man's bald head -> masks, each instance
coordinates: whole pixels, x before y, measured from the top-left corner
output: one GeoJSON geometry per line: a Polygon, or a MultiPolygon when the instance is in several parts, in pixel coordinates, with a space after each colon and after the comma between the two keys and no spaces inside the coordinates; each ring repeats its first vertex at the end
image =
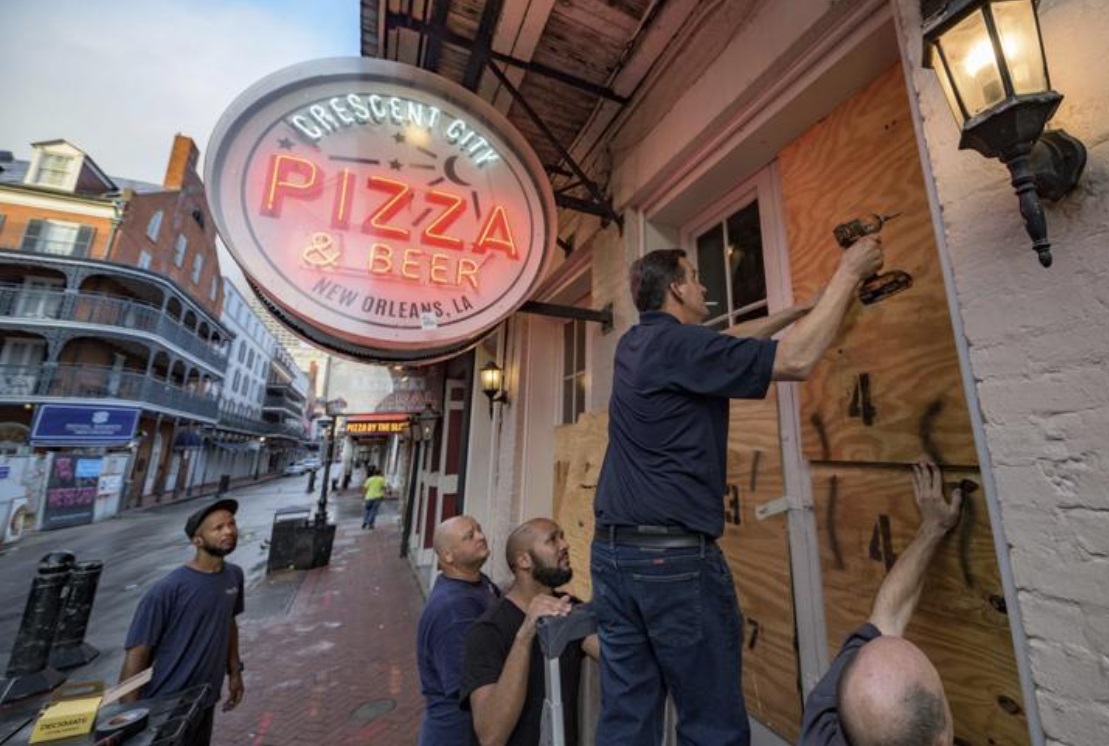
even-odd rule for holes
{"type": "Polygon", "coordinates": [[[543,518],[534,518],[520,525],[509,535],[506,545],[506,559],[510,570],[515,572],[520,556],[527,553],[537,541],[539,537],[557,526],[553,521],[543,518]]]}
{"type": "Polygon", "coordinates": [[[451,569],[467,572],[475,572],[480,569],[488,557],[489,551],[487,542],[479,523],[470,516],[463,515],[450,518],[442,522],[436,529],[433,541],[434,550],[444,571],[451,569]]]}
{"type": "Polygon", "coordinates": [[[949,746],[954,739],[950,712],[938,672],[919,648],[900,637],[882,636],[864,645],[844,671],[839,685],[838,708],[848,739],[853,746],[949,746]]]}

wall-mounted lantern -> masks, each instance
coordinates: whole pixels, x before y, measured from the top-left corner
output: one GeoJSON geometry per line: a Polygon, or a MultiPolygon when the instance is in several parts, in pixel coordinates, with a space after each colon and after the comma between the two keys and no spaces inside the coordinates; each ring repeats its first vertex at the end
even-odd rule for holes
{"type": "Polygon", "coordinates": [[[494,401],[505,404],[509,402],[507,393],[504,388],[504,370],[491,359],[480,371],[480,381],[482,390],[489,399],[490,417],[492,417],[494,401]]]}
{"type": "Polygon", "coordinates": [[[432,440],[435,430],[436,424],[440,416],[433,406],[429,402],[420,414],[411,416],[409,422],[409,430],[408,435],[411,440],[415,442],[428,442],[432,440]]]}
{"type": "Polygon", "coordinates": [[[1043,209],[1039,197],[1057,201],[1075,187],[1086,162],[1086,150],[1082,143],[1061,130],[1043,131],[1063,97],[1051,88],[1034,0],[950,0],[937,15],[924,21],[924,67],[935,69],[952,111],[962,128],[960,149],[974,149],[986,157],[999,159],[1009,168],[1025,225],[1042,266],[1050,267],[1052,259],[1043,209]]]}

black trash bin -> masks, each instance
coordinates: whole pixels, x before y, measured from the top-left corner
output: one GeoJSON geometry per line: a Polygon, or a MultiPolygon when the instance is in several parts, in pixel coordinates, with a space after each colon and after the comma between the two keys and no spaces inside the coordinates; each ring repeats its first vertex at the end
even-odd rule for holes
{"type": "Polygon", "coordinates": [[[267,571],[287,569],[307,569],[311,564],[311,547],[308,548],[307,561],[304,561],[303,549],[299,547],[308,525],[310,509],[299,507],[288,507],[275,510],[271,534],[267,567],[267,571]]]}
{"type": "Polygon", "coordinates": [[[224,496],[230,487],[230,481],[231,477],[227,473],[220,476],[218,487],[218,492],[217,496],[220,497],[224,496]]]}

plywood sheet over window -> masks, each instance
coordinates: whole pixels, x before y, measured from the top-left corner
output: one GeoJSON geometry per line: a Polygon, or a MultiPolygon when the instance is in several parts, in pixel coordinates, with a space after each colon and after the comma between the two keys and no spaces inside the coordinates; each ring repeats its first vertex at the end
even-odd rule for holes
{"type": "MultiPolygon", "coordinates": [[[[831,277],[841,253],[831,234],[836,224],[873,213],[903,213],[882,231],[887,268],[910,273],[913,287],[871,306],[853,305],[835,342],[808,382],[799,386],[804,455],[811,461],[828,639],[833,650],[867,618],[875,592],[898,555],[906,549],[919,523],[906,464],[926,454],[946,466],[945,479],[977,478],[977,460],[913,127],[901,70],[895,66],[780,153],[780,168],[795,297],[807,297],[831,277]]],[[[1029,742],[1013,648],[986,505],[981,490],[968,501],[963,520],[933,565],[908,637],[921,646],[940,670],[953,709],[958,743],[1023,744],[1029,742]]]]}
{"type": "Polygon", "coordinates": [[[776,385],[764,400],[738,401],[731,402],[726,494],[724,498],[726,532],[719,542],[732,571],[744,619],[743,667],[744,693],[749,714],[791,742],[795,742],[800,731],[801,705],[786,514],[781,514],[764,521],[755,520],[756,506],[785,495],[778,420],[776,385]]]}
{"type": "Polygon", "coordinates": [[[842,253],[831,234],[837,224],[874,213],[902,213],[882,230],[886,269],[898,269],[911,274],[913,287],[874,305],[853,305],[841,332],[811,378],[801,388],[803,448],[810,460],[909,462],[926,452],[946,463],[974,465],[977,461],[959,374],[958,363],[913,126],[900,67],[895,67],[799,138],[779,155],[795,298],[808,298],[830,278],[842,253]]]}
{"type": "MultiPolygon", "coordinates": [[[[737,401],[732,403],[728,463],[728,488],[724,497],[726,532],[719,542],[731,568],[744,617],[743,684],[749,713],[787,739],[796,740],[801,713],[786,519],[784,515],[763,522],[755,521],[755,507],[783,495],[782,459],[779,446],[776,397],[773,389],[765,401],[737,401]]],[[[585,600],[592,596],[589,574],[590,544],[594,532],[593,499],[607,443],[607,415],[587,412],[574,424],[556,429],[554,516],[567,535],[575,575],[567,590],[585,600]]]]}
{"type": "MultiPolygon", "coordinates": [[[[960,524],[948,535],[928,571],[920,603],[905,636],[922,648],[940,671],[956,725],[956,736],[969,744],[1027,744],[1027,729],[1007,614],[997,566],[987,506],[980,489],[966,497],[960,524]]],[[[919,523],[907,467],[843,466],[817,466],[813,468],[814,496],[819,535],[825,610],[830,650],[837,650],[847,635],[869,616],[872,601],[889,568],[912,541],[919,523]]],[[[943,476],[952,485],[965,478],[980,484],[978,472],[949,470],[943,476]]]]}

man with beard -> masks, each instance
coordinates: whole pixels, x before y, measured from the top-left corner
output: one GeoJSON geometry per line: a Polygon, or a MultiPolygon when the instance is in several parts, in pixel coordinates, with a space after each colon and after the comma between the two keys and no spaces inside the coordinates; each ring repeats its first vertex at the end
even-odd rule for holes
{"type": "MultiPolygon", "coordinates": [[[[475,623],[467,636],[462,680],[461,703],[472,711],[475,742],[482,745],[535,746],[540,742],[542,713],[545,694],[543,660],[536,634],[536,624],[542,616],[566,616],[577,600],[554,590],[572,579],[569,555],[569,546],[559,525],[551,520],[540,518],[525,522],[508,537],[505,557],[515,580],[506,595],[475,623]]],[[[582,652],[595,659],[599,657],[597,637],[592,634],[578,645],[569,645],[560,657],[561,689],[567,746],[576,746],[578,733],[577,708],[582,652]]]]}
{"type": "MultiPolygon", "coordinates": [[[[221,499],[194,512],[186,521],[185,532],[197,552],[192,559],[153,585],[140,601],[126,639],[126,654],[120,678],[124,680],[153,665],[153,678],[140,690],[143,698],[173,695],[200,684],[209,684],[209,691],[201,703],[201,714],[184,741],[189,746],[206,746],[211,740],[214,708],[219,701],[224,676],[228,676],[228,696],[223,705],[224,712],[240,704],[244,692],[236,616],[243,611],[244,578],[242,568],[223,560],[237,547],[237,527],[234,519],[239,504],[233,499],[221,499]]],[[[140,693],[135,693],[124,699],[137,699],[140,693]]]]}
{"type": "Polygon", "coordinates": [[[420,619],[417,635],[417,657],[422,691],[426,703],[418,742],[419,746],[468,746],[472,729],[470,713],[459,708],[459,692],[466,634],[475,620],[482,616],[500,595],[500,591],[481,570],[489,555],[489,546],[479,523],[470,516],[456,516],[441,523],[434,533],[434,547],[442,573],[436,581],[420,619]]]}

